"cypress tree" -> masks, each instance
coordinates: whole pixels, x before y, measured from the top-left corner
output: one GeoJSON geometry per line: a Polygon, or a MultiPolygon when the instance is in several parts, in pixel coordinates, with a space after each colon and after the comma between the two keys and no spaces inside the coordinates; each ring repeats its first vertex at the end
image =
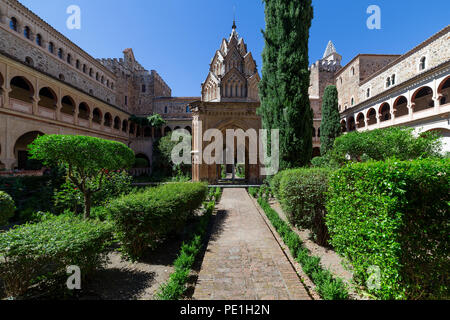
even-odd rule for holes
{"type": "Polygon", "coordinates": [[[334,141],[341,133],[340,116],[338,108],[338,93],[335,85],[331,85],[325,88],[323,97],[322,106],[322,119],[320,128],[321,136],[320,138],[321,142],[321,154],[324,155],[333,147],[334,141]]]}
{"type": "Polygon", "coordinates": [[[263,53],[263,60],[262,79],[260,83],[260,90],[261,106],[258,113],[262,116],[263,129],[280,129],[280,169],[303,166],[309,163],[312,155],[312,141],[313,115],[310,105],[308,90],[310,82],[308,50],[309,31],[313,15],[311,0],[264,0],[265,4],[266,29],[263,33],[265,41],[265,47],[263,53]]]}

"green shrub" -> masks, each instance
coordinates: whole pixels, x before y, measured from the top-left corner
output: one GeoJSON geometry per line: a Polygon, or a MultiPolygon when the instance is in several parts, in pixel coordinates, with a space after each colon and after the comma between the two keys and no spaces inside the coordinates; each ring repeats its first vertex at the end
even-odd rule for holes
{"type": "Polygon", "coordinates": [[[134,152],[124,144],[120,142],[102,139],[97,137],[70,135],[44,135],[37,138],[28,146],[31,158],[42,161],[45,166],[62,166],[67,169],[67,178],[83,193],[84,211],[84,217],[89,218],[93,195],[102,189],[104,181],[109,172],[123,169],[127,169],[131,167],[135,159],[134,152]]]}
{"type": "Polygon", "coordinates": [[[7,224],[8,220],[14,215],[15,209],[15,205],[13,200],[11,196],[6,193],[7,192],[0,191],[0,226],[7,224]]]}
{"type": "Polygon", "coordinates": [[[340,167],[340,166],[339,162],[334,158],[336,157],[332,157],[333,152],[328,152],[324,155],[319,157],[312,158],[311,163],[312,167],[321,168],[329,168],[336,169],[340,167]]]}
{"type": "Polygon", "coordinates": [[[279,198],[279,193],[281,180],[283,177],[284,171],[281,171],[279,172],[271,178],[269,182],[272,193],[278,200],[279,198]]]}
{"type": "Polygon", "coordinates": [[[83,278],[90,274],[97,268],[101,267],[105,261],[112,234],[112,227],[108,224],[90,221],[84,221],[80,219],[66,216],[56,217],[47,216],[42,223],[20,225],[7,232],[0,233],[0,278],[4,281],[6,294],[10,296],[18,296],[24,293],[37,278],[48,279],[57,274],[65,271],[66,266],[75,265],[80,267],[83,278]]]}
{"type": "Polygon", "coordinates": [[[177,231],[183,228],[188,218],[192,216],[193,212],[200,207],[207,194],[207,185],[202,183],[173,183],[154,188],[145,189],[141,191],[123,196],[113,200],[106,206],[107,211],[115,223],[117,234],[122,246],[121,248],[125,256],[134,260],[140,258],[148,246],[154,246],[158,240],[162,239],[168,234],[177,231]]]}
{"type": "MultiPolygon", "coordinates": [[[[92,206],[102,206],[111,199],[129,193],[131,190],[132,177],[124,170],[120,171],[107,172],[104,177],[101,190],[100,190],[92,195],[92,206]]],[[[83,212],[84,208],[84,201],[83,194],[76,185],[70,181],[66,181],[61,187],[56,190],[53,197],[54,205],[54,212],[59,214],[67,210],[77,213],[83,212]]]]}
{"type": "Polygon", "coordinates": [[[216,203],[220,197],[221,189],[217,187],[216,192],[216,199],[208,202],[204,206],[204,215],[201,217],[191,241],[188,243],[183,243],[181,247],[180,253],[174,264],[175,271],[171,275],[168,281],[160,286],[159,291],[155,294],[156,298],[162,300],[177,300],[186,292],[186,284],[192,267],[198,254],[200,253],[207,230],[208,224],[215,207],[216,203]]]}
{"type": "Polygon", "coordinates": [[[257,198],[258,198],[259,192],[259,188],[255,187],[249,187],[248,190],[248,192],[252,197],[257,198]]]}
{"type": "Polygon", "coordinates": [[[442,143],[438,134],[431,132],[424,133],[418,137],[413,134],[414,128],[390,127],[389,128],[379,129],[361,132],[352,132],[336,138],[333,148],[330,155],[331,162],[343,165],[350,162],[364,162],[370,160],[382,161],[394,157],[400,160],[408,160],[432,157],[440,157],[442,143]]]}
{"type": "Polygon", "coordinates": [[[281,205],[289,220],[292,224],[303,229],[308,229],[312,232],[313,238],[319,245],[326,245],[329,237],[326,225],[324,219],[326,212],[325,208],[326,196],[328,185],[328,177],[331,171],[329,169],[317,168],[305,168],[303,169],[294,169],[284,171],[279,188],[279,197],[281,205]]]}
{"type": "Polygon", "coordinates": [[[370,291],[382,299],[406,299],[448,298],[449,278],[450,267],[448,257],[450,251],[448,237],[450,233],[448,214],[449,210],[450,170],[450,159],[434,160],[429,159],[403,162],[393,160],[385,162],[373,162],[350,165],[335,172],[330,178],[329,194],[326,221],[331,237],[331,243],[338,253],[348,258],[354,268],[354,274],[361,284],[366,284],[371,276],[368,270],[374,267],[379,267],[381,272],[379,286],[371,286],[370,291]]]}
{"type": "Polygon", "coordinates": [[[21,220],[19,221],[26,222],[33,213],[37,211],[53,211],[53,201],[52,201],[54,190],[60,187],[65,182],[64,174],[65,170],[61,168],[62,169],[52,169],[50,175],[40,176],[7,177],[0,177],[0,191],[3,191],[9,194],[14,200],[16,207],[16,215],[13,217],[14,221],[21,220]]]}

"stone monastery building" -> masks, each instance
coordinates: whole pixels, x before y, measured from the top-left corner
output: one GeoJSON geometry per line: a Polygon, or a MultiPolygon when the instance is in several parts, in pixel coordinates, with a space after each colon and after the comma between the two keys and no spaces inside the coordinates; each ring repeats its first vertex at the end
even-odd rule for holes
{"type": "MultiPolygon", "coordinates": [[[[172,97],[172,89],[155,70],[147,70],[136,60],[132,49],[124,49],[122,59],[95,59],[16,0],[0,0],[0,170],[28,170],[27,147],[39,134],[66,134],[89,135],[123,142],[133,149],[137,156],[151,160],[153,141],[175,129],[184,128],[191,132],[201,119],[206,127],[229,128],[260,128],[261,122],[255,111],[259,107],[258,84],[260,79],[254,59],[242,39],[238,37],[235,24],[229,39],[224,39],[212,60],[207,78],[203,84],[200,97],[172,97]],[[141,127],[128,120],[132,115],[147,116],[155,113],[161,114],[168,123],[162,128],[141,127]]],[[[327,46],[324,56],[310,67],[311,77],[310,96],[314,117],[315,134],[313,138],[315,156],[320,154],[320,129],[322,96],[326,85],[337,84],[343,131],[366,130],[404,124],[423,131],[436,130],[443,134],[450,150],[450,33],[450,26],[442,30],[403,55],[384,55],[360,54],[343,67],[340,56],[331,42],[327,46]]],[[[217,167],[194,166],[194,177],[213,181],[218,174],[217,167]]],[[[248,167],[248,180],[257,181],[257,167],[248,167]]],[[[196,146],[194,141],[194,159],[196,146]]]]}
{"type": "Polygon", "coordinates": [[[320,130],[322,97],[325,87],[332,84],[337,85],[341,124],[343,132],[370,130],[392,126],[406,126],[416,128],[416,132],[437,131],[444,135],[444,151],[450,152],[450,26],[448,26],[403,55],[360,54],[355,57],[345,66],[341,66],[341,57],[330,40],[322,59],[311,65],[310,70],[311,75],[310,94],[311,106],[314,112],[314,128],[315,135],[313,139],[315,155],[320,153],[320,130]]]}

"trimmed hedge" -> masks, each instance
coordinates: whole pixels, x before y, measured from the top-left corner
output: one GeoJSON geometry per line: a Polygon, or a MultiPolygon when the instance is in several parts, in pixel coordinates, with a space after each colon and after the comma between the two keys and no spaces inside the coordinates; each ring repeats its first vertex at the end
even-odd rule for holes
{"type": "Polygon", "coordinates": [[[199,208],[206,197],[208,192],[207,185],[203,183],[172,183],[153,188],[146,189],[135,193],[128,194],[113,200],[107,205],[106,210],[114,222],[117,236],[121,243],[121,249],[125,256],[133,260],[138,260],[149,246],[155,246],[158,240],[173,232],[179,231],[184,227],[186,220],[192,216],[194,211],[199,208]]]}
{"type": "Polygon", "coordinates": [[[15,209],[15,205],[13,199],[6,192],[0,191],[0,226],[7,224],[8,220],[14,215],[15,209]]]}
{"type": "Polygon", "coordinates": [[[16,215],[14,216],[14,220],[28,221],[28,217],[37,211],[51,211],[52,209],[54,189],[59,188],[65,179],[61,170],[53,169],[51,175],[37,176],[9,177],[0,177],[0,191],[3,191],[9,194],[14,200],[16,207],[16,215]]]}
{"type": "Polygon", "coordinates": [[[26,292],[30,285],[37,281],[37,278],[50,279],[61,272],[65,273],[65,268],[70,265],[80,266],[82,276],[85,277],[101,266],[106,262],[106,256],[112,235],[112,228],[110,224],[84,220],[72,217],[61,216],[59,217],[51,217],[40,223],[18,226],[7,232],[0,233],[0,278],[4,281],[6,294],[15,297],[21,295],[26,292]]]}
{"type": "Polygon", "coordinates": [[[348,258],[354,268],[354,273],[358,281],[365,284],[374,280],[369,271],[373,266],[381,268],[378,282],[368,290],[381,299],[410,299],[449,298],[449,274],[450,266],[448,258],[450,226],[449,221],[450,159],[436,160],[429,159],[403,162],[392,160],[385,162],[371,162],[350,165],[337,171],[330,177],[329,198],[327,202],[327,211],[326,221],[331,237],[330,242],[338,253],[348,258]]]}
{"type": "Polygon", "coordinates": [[[285,172],[286,171],[280,171],[270,179],[269,183],[272,194],[278,199],[279,199],[280,184],[282,179],[285,172]]]}
{"type": "Polygon", "coordinates": [[[186,290],[186,285],[193,265],[203,246],[203,241],[206,235],[208,225],[216,204],[219,200],[221,195],[221,189],[217,188],[216,190],[210,188],[210,200],[204,203],[204,214],[200,219],[191,240],[189,243],[183,243],[179,254],[174,263],[175,271],[170,276],[169,280],[160,286],[155,296],[158,300],[176,300],[183,296],[186,290]]]}
{"type": "Polygon", "coordinates": [[[328,180],[331,170],[322,168],[303,168],[299,169],[286,170],[282,176],[279,189],[279,199],[283,209],[287,216],[291,224],[303,229],[309,229],[312,233],[315,242],[321,245],[328,245],[329,234],[324,219],[326,212],[325,208],[326,194],[328,187],[328,180]]]}

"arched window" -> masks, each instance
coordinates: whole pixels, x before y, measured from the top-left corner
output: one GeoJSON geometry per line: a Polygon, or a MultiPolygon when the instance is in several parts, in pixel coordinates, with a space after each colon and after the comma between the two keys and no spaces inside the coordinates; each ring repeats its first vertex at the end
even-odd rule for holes
{"type": "Polygon", "coordinates": [[[96,80],[99,81],[99,74],[97,71],[96,76],[96,80]]]}
{"type": "Polygon", "coordinates": [[[42,36],[39,34],[37,34],[36,39],[36,43],[38,46],[42,46],[42,36]]]}
{"type": "Polygon", "coordinates": [[[347,123],[348,129],[348,131],[351,132],[356,130],[356,126],[355,119],[352,115],[348,120],[348,125],[347,123]]]}
{"type": "Polygon", "coordinates": [[[58,57],[61,59],[63,59],[63,52],[62,48],[59,48],[58,51],[58,57]]]}
{"type": "Polygon", "coordinates": [[[389,76],[386,80],[386,88],[389,88],[391,85],[391,79],[389,76]]]}
{"type": "Polygon", "coordinates": [[[108,127],[111,127],[112,125],[112,117],[110,113],[106,113],[104,119],[104,125],[108,127]]]}
{"type": "Polygon", "coordinates": [[[186,106],[186,113],[190,113],[190,109],[189,106],[186,106]]]}
{"type": "Polygon", "coordinates": [[[71,54],[68,54],[67,57],[67,63],[70,64],[71,64],[72,59],[71,54]]]}
{"type": "Polygon", "coordinates": [[[169,107],[165,106],[164,111],[165,114],[169,113],[168,112],[168,108],[169,107]]]}
{"type": "Polygon", "coordinates": [[[411,101],[414,106],[413,109],[414,112],[421,111],[430,108],[434,107],[433,92],[433,91],[430,87],[426,86],[419,89],[414,93],[411,101]]]}
{"type": "Polygon", "coordinates": [[[365,127],[365,118],[363,113],[359,113],[357,117],[357,126],[358,128],[362,128],[365,127]]]}
{"type": "Polygon", "coordinates": [[[93,74],[93,70],[91,67],[89,71],[89,76],[91,76],[92,78],[93,74]]]}
{"type": "Polygon", "coordinates": [[[351,104],[353,107],[354,103],[354,97],[352,97],[351,100],[351,104]]]}
{"type": "Polygon", "coordinates": [[[367,88],[366,95],[367,98],[371,97],[370,96],[370,88],[367,88]]]}
{"type": "Polygon", "coordinates": [[[93,117],[92,121],[98,124],[101,124],[102,118],[102,114],[100,110],[101,109],[95,108],[93,112],[93,117]]]}
{"type": "Polygon", "coordinates": [[[80,62],[77,58],[76,63],[76,68],[79,69],[80,69],[80,62]]]}
{"type": "Polygon", "coordinates": [[[82,102],[79,106],[79,115],[78,117],[82,119],[88,120],[90,116],[90,109],[88,105],[86,103],[82,102]]]}
{"type": "Polygon", "coordinates": [[[396,81],[396,76],[394,73],[391,77],[391,84],[394,85],[395,85],[396,81]]]}
{"type": "Polygon", "coordinates": [[[128,124],[127,120],[123,120],[122,125],[122,130],[123,132],[127,132],[128,128],[128,124]]]}
{"type": "Polygon", "coordinates": [[[388,103],[384,103],[380,108],[380,112],[379,110],[380,116],[380,121],[382,122],[387,121],[391,119],[390,109],[390,105],[388,103]]]}
{"type": "Polygon", "coordinates": [[[43,87],[39,92],[39,101],[38,105],[49,109],[56,109],[57,105],[57,99],[56,95],[53,91],[53,90],[48,87],[43,87]]]}
{"type": "Polygon", "coordinates": [[[64,96],[61,102],[62,105],[61,112],[66,114],[73,115],[75,111],[75,104],[73,100],[70,96],[64,96]]]}
{"type": "Polygon", "coordinates": [[[368,111],[367,115],[367,119],[368,125],[372,125],[377,123],[377,114],[375,109],[373,108],[372,108],[368,111]]]}
{"type": "Polygon", "coordinates": [[[398,117],[410,114],[409,113],[408,106],[407,107],[408,102],[406,98],[407,97],[401,96],[395,100],[393,108],[394,108],[394,116],[397,117],[398,117]]]}
{"type": "Polygon", "coordinates": [[[121,122],[120,118],[117,115],[114,120],[114,129],[119,130],[120,130],[120,126],[121,122]]]}
{"type": "Polygon", "coordinates": [[[426,66],[426,57],[422,57],[420,61],[420,64],[419,69],[421,70],[425,70],[426,66]]]}
{"type": "Polygon", "coordinates": [[[87,68],[85,64],[83,64],[83,72],[86,73],[87,72],[87,68]]]}
{"type": "Polygon", "coordinates": [[[53,42],[49,42],[49,44],[48,48],[49,52],[53,54],[54,52],[54,46],[53,42]]]}
{"type": "Polygon", "coordinates": [[[27,25],[24,29],[24,36],[25,38],[30,39],[31,37],[31,32],[29,27],[27,25]]]}
{"type": "Polygon", "coordinates": [[[17,31],[17,19],[14,17],[12,17],[10,21],[10,29],[15,30],[13,31],[17,31]]]}
{"type": "Polygon", "coordinates": [[[14,99],[23,101],[29,103],[31,103],[34,92],[34,89],[30,82],[25,78],[23,77],[18,76],[13,78],[10,82],[10,88],[12,89],[9,93],[9,97],[14,99]]]}

